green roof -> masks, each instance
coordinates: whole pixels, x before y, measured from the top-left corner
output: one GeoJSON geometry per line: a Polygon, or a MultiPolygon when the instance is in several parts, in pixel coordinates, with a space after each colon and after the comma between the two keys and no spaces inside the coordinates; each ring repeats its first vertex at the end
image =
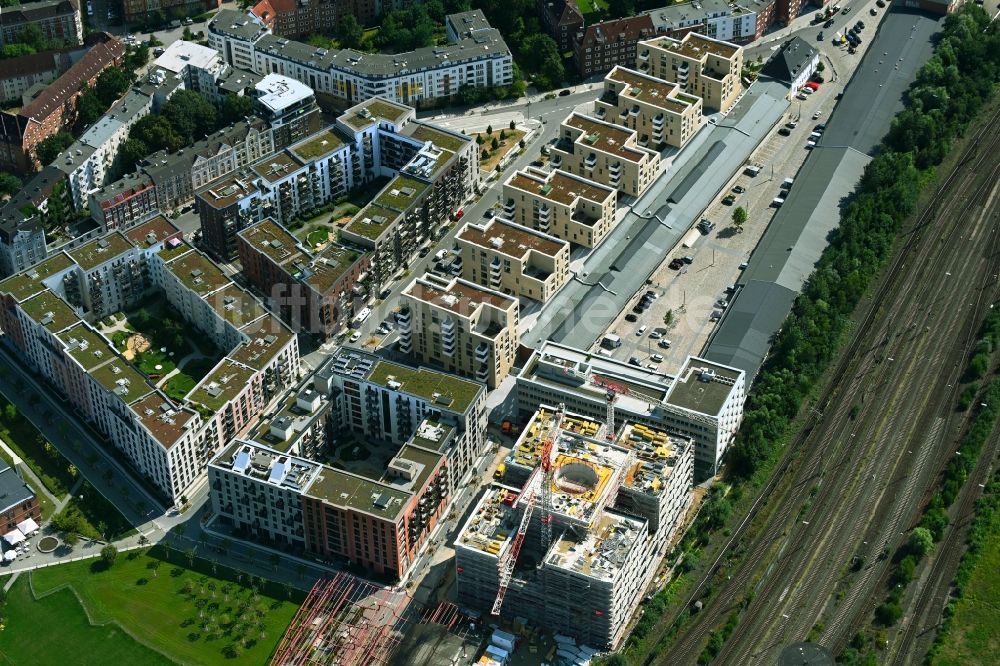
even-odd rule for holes
{"type": "Polygon", "coordinates": [[[483,385],[444,373],[424,368],[415,369],[385,361],[379,361],[372,369],[367,379],[372,383],[388,388],[390,378],[401,385],[396,390],[418,396],[432,402],[436,407],[463,414],[476,398],[480,391],[486,390],[483,385]]]}
{"type": "Polygon", "coordinates": [[[208,300],[218,314],[235,327],[240,328],[256,320],[265,315],[266,311],[251,294],[245,291],[234,284],[230,285],[212,295],[208,300]]]}
{"type": "Polygon", "coordinates": [[[298,169],[301,165],[287,152],[279,152],[268,157],[254,164],[252,168],[257,174],[271,182],[279,181],[298,169]]]}
{"type": "Polygon", "coordinates": [[[113,233],[92,241],[78,248],[69,251],[70,256],[86,271],[90,271],[102,264],[134,248],[133,244],[121,233],[113,233]]]}
{"type": "Polygon", "coordinates": [[[362,257],[361,253],[353,250],[335,246],[328,246],[311,266],[312,274],[302,280],[313,287],[322,294],[332,287],[342,275],[362,257]]]}
{"type": "Polygon", "coordinates": [[[399,211],[406,211],[430,185],[426,183],[407,176],[400,175],[393,179],[376,198],[373,203],[385,207],[392,208],[399,211]],[[412,193],[403,193],[407,190],[412,190],[412,193]]]}
{"type": "Polygon", "coordinates": [[[23,311],[36,322],[42,325],[51,332],[58,332],[77,323],[80,319],[73,309],[63,300],[47,289],[19,305],[23,311]]]}
{"type": "Polygon", "coordinates": [[[198,403],[215,413],[246,388],[255,373],[253,369],[234,362],[230,359],[225,358],[185,397],[187,401],[198,403]]]}
{"type": "Polygon", "coordinates": [[[262,370],[288,343],[292,338],[292,333],[279,319],[269,313],[268,315],[249,324],[241,329],[251,340],[236,347],[227,357],[256,370],[262,370]]]}
{"type": "Polygon", "coordinates": [[[294,146],[291,149],[296,155],[306,161],[311,161],[324,157],[344,145],[343,140],[333,132],[329,130],[325,130],[294,146]]]}
{"type": "Polygon", "coordinates": [[[400,216],[399,212],[371,203],[359,212],[343,230],[372,240],[379,238],[400,216]]]}
{"type": "Polygon", "coordinates": [[[373,98],[365,104],[362,109],[368,111],[366,116],[360,110],[349,115],[345,113],[340,119],[357,131],[374,124],[380,117],[396,124],[407,112],[408,108],[392,104],[386,101],[373,98]]]}
{"type": "Polygon", "coordinates": [[[438,147],[455,153],[460,151],[472,139],[465,137],[459,137],[449,132],[428,125],[420,124],[411,132],[410,136],[415,139],[421,141],[431,141],[438,147]]]}
{"type": "Polygon", "coordinates": [[[110,392],[118,394],[124,402],[130,403],[150,393],[154,390],[147,384],[144,377],[135,369],[123,360],[117,358],[91,371],[91,376],[102,386],[110,392]]]}
{"type": "Polygon", "coordinates": [[[80,363],[83,368],[88,371],[117,357],[110,345],[102,336],[85,324],[81,323],[62,332],[58,336],[67,346],[69,354],[80,363]]]}
{"type": "Polygon", "coordinates": [[[37,293],[45,288],[41,281],[72,266],[73,262],[68,256],[62,253],[58,253],[48,258],[42,262],[0,282],[0,292],[8,293],[19,302],[32,295],[37,293]]]}
{"type": "Polygon", "coordinates": [[[419,436],[419,431],[413,435],[411,440],[412,444],[431,450],[440,451],[447,445],[455,431],[454,427],[448,424],[426,419],[425,423],[429,426],[439,428],[443,431],[441,436],[437,441],[419,436]]]}
{"type": "Polygon", "coordinates": [[[202,296],[206,295],[224,287],[231,283],[228,277],[210,260],[199,252],[191,252],[169,263],[168,268],[185,286],[202,296]]]}
{"type": "Polygon", "coordinates": [[[172,248],[165,246],[156,254],[165,262],[168,262],[192,250],[193,248],[185,242],[184,241],[172,248]]]}
{"type": "Polygon", "coordinates": [[[412,497],[412,493],[394,488],[385,484],[357,475],[322,466],[318,476],[306,491],[305,495],[339,507],[348,508],[370,514],[386,520],[395,522],[412,497]]]}

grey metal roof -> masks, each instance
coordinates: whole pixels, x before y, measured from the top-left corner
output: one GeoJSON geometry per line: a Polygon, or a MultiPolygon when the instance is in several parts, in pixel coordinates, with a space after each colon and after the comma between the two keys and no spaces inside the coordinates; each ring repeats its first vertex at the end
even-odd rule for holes
{"type": "Polygon", "coordinates": [[[266,26],[255,16],[235,10],[227,9],[221,9],[209,23],[209,30],[215,33],[237,38],[243,40],[252,41],[267,30],[266,26]]]}
{"type": "Polygon", "coordinates": [[[0,514],[31,499],[35,496],[29,487],[5,461],[0,458],[0,514]]]}
{"type": "Polygon", "coordinates": [[[707,21],[709,17],[727,16],[732,13],[729,2],[725,0],[701,0],[697,2],[689,2],[671,5],[649,10],[643,13],[650,15],[654,25],[659,32],[667,32],[707,21]]]}
{"type": "Polygon", "coordinates": [[[781,49],[771,58],[761,70],[761,74],[785,83],[792,83],[817,55],[818,51],[800,37],[795,37],[783,44],[781,49]]]}

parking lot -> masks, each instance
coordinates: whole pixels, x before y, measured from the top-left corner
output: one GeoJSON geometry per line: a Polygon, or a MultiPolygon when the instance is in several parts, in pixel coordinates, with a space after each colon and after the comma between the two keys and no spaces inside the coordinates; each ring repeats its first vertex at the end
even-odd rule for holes
{"type": "MultiPolygon", "coordinates": [[[[731,296],[726,287],[739,284],[742,263],[751,261],[751,254],[777,210],[771,202],[783,192],[782,185],[786,179],[793,179],[811,150],[806,146],[817,126],[825,123],[861,54],[847,54],[847,46],[821,48],[824,80],[815,92],[802,99],[794,98],[787,114],[754,151],[749,163],[762,167],[754,178],[741,169],[701,215],[716,226],[707,234],[701,234],[690,247],[683,247],[683,240],[667,254],[647,286],[635,294],[606,332],[620,336],[621,346],[608,352],[616,359],[651,366],[667,372],[679,367],[686,355],[699,355],[716,325],[712,314],[721,310],[731,296]],[[739,206],[747,210],[747,220],[740,231],[732,222],[733,211],[739,206]],[[657,297],[637,316],[633,310],[648,289],[657,297]],[[690,256],[691,262],[673,270],[669,265],[672,259],[690,256]],[[730,206],[722,202],[731,193],[734,197],[730,206]],[[670,341],[669,349],[660,346],[663,340],[670,341]]],[[[873,31],[875,20],[866,21],[868,37],[873,31]]],[[[867,39],[858,50],[867,48],[867,39]]]]}

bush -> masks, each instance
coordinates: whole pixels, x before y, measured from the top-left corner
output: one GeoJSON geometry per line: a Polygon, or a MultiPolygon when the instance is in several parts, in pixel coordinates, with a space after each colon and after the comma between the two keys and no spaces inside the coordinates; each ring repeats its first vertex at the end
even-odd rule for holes
{"type": "Polygon", "coordinates": [[[101,549],[100,558],[105,567],[110,568],[114,564],[118,554],[117,548],[112,544],[108,544],[101,549]]]}
{"type": "Polygon", "coordinates": [[[902,615],[902,608],[898,602],[893,601],[881,604],[875,611],[875,617],[877,624],[887,627],[891,627],[899,620],[902,615]]]}

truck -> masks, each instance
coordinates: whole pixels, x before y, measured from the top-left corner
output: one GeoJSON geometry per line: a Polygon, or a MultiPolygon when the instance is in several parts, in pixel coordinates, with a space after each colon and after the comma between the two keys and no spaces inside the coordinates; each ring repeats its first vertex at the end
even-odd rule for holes
{"type": "Polygon", "coordinates": [[[761,172],[762,168],[760,165],[752,164],[745,168],[744,173],[751,177],[755,177],[761,172]]]}
{"type": "Polygon", "coordinates": [[[504,477],[506,469],[505,463],[500,463],[494,473],[494,480],[502,481],[504,477]]]}
{"type": "Polygon", "coordinates": [[[602,339],[601,343],[601,347],[608,349],[615,349],[621,346],[622,342],[620,336],[613,334],[606,334],[602,339]]]}

